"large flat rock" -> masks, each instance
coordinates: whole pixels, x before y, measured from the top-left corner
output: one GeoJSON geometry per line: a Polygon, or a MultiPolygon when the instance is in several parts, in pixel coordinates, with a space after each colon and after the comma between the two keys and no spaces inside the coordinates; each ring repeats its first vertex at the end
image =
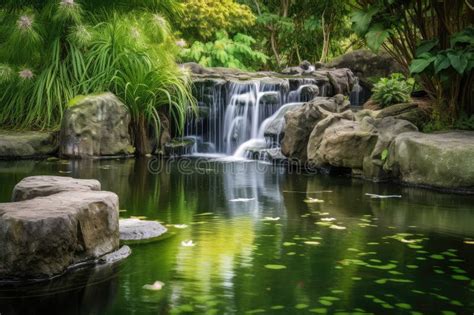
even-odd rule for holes
{"type": "Polygon", "coordinates": [[[462,131],[452,131],[447,132],[428,134],[417,132],[409,132],[398,135],[388,149],[389,153],[388,159],[385,168],[391,171],[404,182],[415,185],[428,186],[452,190],[457,190],[474,193],[474,132],[462,131]]]}
{"type": "Polygon", "coordinates": [[[101,185],[99,181],[95,180],[77,179],[69,177],[53,176],[32,176],[23,179],[14,187],[12,201],[21,201],[50,195],[66,191],[101,191],[101,185]]]}
{"type": "Polygon", "coordinates": [[[61,274],[71,266],[78,263],[97,259],[118,249],[119,244],[118,203],[118,197],[114,193],[102,191],[66,191],[44,197],[40,197],[23,201],[0,204],[0,279],[36,279],[47,278],[61,274]]]}
{"type": "Polygon", "coordinates": [[[56,153],[58,149],[57,134],[54,132],[19,131],[17,132],[5,131],[0,131],[0,159],[36,158],[51,155],[56,153]]]}

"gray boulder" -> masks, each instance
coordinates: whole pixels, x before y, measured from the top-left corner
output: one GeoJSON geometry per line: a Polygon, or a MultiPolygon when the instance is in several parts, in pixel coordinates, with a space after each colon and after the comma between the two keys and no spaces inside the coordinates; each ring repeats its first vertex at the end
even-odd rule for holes
{"type": "Polygon", "coordinates": [[[126,107],[116,96],[110,93],[102,93],[104,94],[77,97],[70,102],[69,106],[64,115],[60,133],[60,155],[67,157],[78,158],[106,156],[126,155],[131,153],[131,143],[128,129],[130,120],[130,116],[126,107]]]}
{"type": "Polygon", "coordinates": [[[128,219],[120,219],[119,223],[120,229],[120,240],[125,241],[131,241],[144,240],[156,238],[167,232],[167,229],[157,221],[148,221],[132,218],[128,219]]]}
{"type": "Polygon", "coordinates": [[[0,159],[34,158],[47,156],[55,154],[58,150],[57,133],[53,132],[47,132],[25,131],[18,132],[4,131],[0,131],[0,159]]]}
{"type": "Polygon", "coordinates": [[[349,68],[360,80],[361,85],[369,89],[372,88],[371,78],[377,78],[390,76],[393,73],[398,72],[403,73],[404,69],[389,55],[385,53],[379,54],[375,54],[369,50],[356,50],[341,56],[335,59],[327,65],[328,67],[341,68],[349,68]]]}
{"type": "Polygon", "coordinates": [[[416,132],[409,132],[398,135],[388,149],[388,159],[384,167],[388,171],[390,171],[403,182],[415,185],[435,187],[443,189],[464,191],[465,192],[474,193],[474,132],[464,131],[451,131],[431,134],[427,134],[416,132]]]}
{"type": "Polygon", "coordinates": [[[99,181],[95,180],[76,179],[71,177],[51,176],[32,176],[23,179],[14,187],[12,199],[13,202],[26,200],[55,194],[60,192],[69,191],[101,191],[101,185],[99,181]]]}
{"type": "Polygon", "coordinates": [[[316,125],[310,136],[307,149],[308,153],[308,161],[312,167],[334,166],[361,170],[363,166],[364,157],[372,151],[377,141],[378,136],[377,131],[373,126],[363,125],[353,120],[346,119],[348,115],[340,114],[332,114],[327,117],[316,125]]]}
{"type": "MultiPolygon", "coordinates": [[[[305,104],[301,107],[294,110],[288,111],[285,115],[285,119],[284,136],[281,145],[282,154],[292,160],[296,160],[303,164],[307,159],[307,146],[310,135],[317,123],[333,113],[340,113],[346,111],[350,108],[350,103],[344,99],[344,95],[337,95],[331,98],[321,97],[317,97],[311,101],[305,104]]],[[[351,116],[352,112],[348,111],[347,115],[351,116]]]]}
{"type": "Polygon", "coordinates": [[[102,256],[117,250],[119,245],[118,198],[114,193],[102,191],[67,191],[59,193],[18,202],[0,204],[0,279],[40,279],[62,274],[70,267],[81,262],[94,261],[102,256]]]}
{"type": "Polygon", "coordinates": [[[383,166],[387,157],[388,149],[395,137],[403,133],[410,132],[415,132],[419,129],[413,124],[408,121],[391,117],[387,117],[382,119],[375,119],[366,117],[362,120],[361,124],[373,126],[378,131],[378,137],[376,145],[370,154],[364,157],[363,170],[363,177],[376,181],[388,180],[392,175],[383,170],[383,166]]]}
{"type": "Polygon", "coordinates": [[[417,126],[418,128],[422,128],[424,124],[430,120],[431,112],[430,107],[421,108],[418,103],[402,103],[400,104],[392,105],[380,110],[372,112],[373,117],[381,119],[387,117],[393,117],[393,118],[406,120],[417,126]]]}

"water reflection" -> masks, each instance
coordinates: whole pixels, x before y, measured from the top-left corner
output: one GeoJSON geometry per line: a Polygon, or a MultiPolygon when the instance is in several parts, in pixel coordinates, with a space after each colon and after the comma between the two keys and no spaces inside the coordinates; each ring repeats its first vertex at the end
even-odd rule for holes
{"type": "Polygon", "coordinates": [[[59,279],[54,288],[44,284],[15,291],[0,289],[0,313],[5,314],[30,314],[35,307],[59,314],[125,314],[230,313],[301,314],[309,311],[330,312],[334,311],[384,313],[410,310],[430,313],[442,310],[464,313],[474,306],[474,256],[471,245],[466,245],[463,239],[474,237],[474,216],[473,197],[447,194],[389,184],[376,184],[349,178],[288,174],[285,170],[258,163],[224,163],[216,161],[200,164],[195,161],[183,167],[174,162],[169,165],[169,171],[153,173],[148,170],[148,160],[105,160],[101,161],[44,161],[0,162],[0,201],[9,201],[13,186],[23,177],[38,174],[48,174],[100,179],[103,188],[119,194],[123,217],[142,216],[169,224],[187,224],[187,229],[172,229],[174,236],[160,242],[132,246],[133,253],[120,268],[96,281],[95,273],[75,273],[59,279]],[[402,195],[401,199],[372,200],[364,194],[402,195]],[[146,291],[142,286],[160,281],[166,284],[161,291],[146,291]],[[184,248],[180,242],[191,239],[197,246],[184,248]],[[324,203],[305,203],[307,197],[322,199],[324,203]],[[346,229],[331,229],[332,224],[346,229]],[[281,267],[278,271],[267,266],[281,267]]]}

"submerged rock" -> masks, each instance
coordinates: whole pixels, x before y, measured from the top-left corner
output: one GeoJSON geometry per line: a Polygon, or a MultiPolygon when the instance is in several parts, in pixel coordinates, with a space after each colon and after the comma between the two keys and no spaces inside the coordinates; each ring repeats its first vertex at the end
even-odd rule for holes
{"type": "Polygon", "coordinates": [[[452,131],[430,134],[426,134],[418,132],[409,132],[398,135],[388,149],[388,158],[385,169],[391,172],[403,182],[416,185],[436,187],[443,189],[457,190],[467,192],[474,193],[474,132],[464,131],[452,131]]]}
{"type": "Polygon", "coordinates": [[[69,106],[64,115],[60,135],[60,155],[67,157],[78,158],[107,156],[128,155],[132,152],[130,137],[128,129],[130,120],[130,116],[127,108],[116,96],[111,93],[104,93],[99,95],[83,96],[77,97],[70,102],[69,106]]]}
{"type": "Polygon", "coordinates": [[[82,262],[93,261],[118,249],[119,243],[118,206],[118,197],[114,193],[102,191],[65,191],[53,195],[16,202],[0,204],[0,279],[37,279],[48,278],[64,273],[69,267],[82,262]]]}
{"type": "Polygon", "coordinates": [[[120,219],[119,223],[120,229],[120,240],[125,241],[134,241],[151,239],[156,238],[167,232],[167,229],[157,221],[148,221],[137,219],[132,218],[128,219],[120,219]]]}
{"type": "Polygon", "coordinates": [[[34,158],[43,157],[55,154],[58,149],[57,132],[47,132],[25,131],[18,132],[4,131],[0,131],[0,159],[34,158]]]}
{"type": "Polygon", "coordinates": [[[100,182],[96,180],[77,179],[69,177],[53,176],[32,176],[23,179],[14,187],[12,201],[21,201],[51,195],[65,191],[100,191],[101,187],[100,182]]]}

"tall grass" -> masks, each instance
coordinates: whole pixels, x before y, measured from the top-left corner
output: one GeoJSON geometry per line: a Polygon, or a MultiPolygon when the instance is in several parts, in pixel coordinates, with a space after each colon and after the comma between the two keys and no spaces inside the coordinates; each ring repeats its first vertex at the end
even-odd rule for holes
{"type": "Polygon", "coordinates": [[[113,92],[128,106],[132,119],[131,128],[139,153],[148,153],[147,138],[151,129],[158,136],[161,124],[159,119],[164,115],[169,116],[174,122],[178,130],[183,129],[187,110],[190,104],[194,104],[188,79],[175,63],[177,49],[166,19],[156,12],[163,12],[167,17],[178,13],[179,9],[177,0],[89,1],[9,1],[0,11],[0,126],[9,128],[50,129],[58,128],[67,102],[76,95],[109,91],[113,92]]]}

